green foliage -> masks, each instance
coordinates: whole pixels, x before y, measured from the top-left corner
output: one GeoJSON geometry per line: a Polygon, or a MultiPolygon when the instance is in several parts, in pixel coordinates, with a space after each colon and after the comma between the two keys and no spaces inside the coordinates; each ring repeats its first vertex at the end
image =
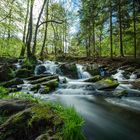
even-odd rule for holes
{"type": "Polygon", "coordinates": [[[0,99],[4,98],[4,97],[8,96],[9,91],[5,88],[0,86],[0,99]]]}
{"type": "Polygon", "coordinates": [[[12,99],[16,98],[26,100],[33,102],[36,102],[37,104],[38,100],[38,99],[33,96],[33,95],[22,92],[13,92],[15,93],[11,93],[7,98],[11,98],[12,99]]]}
{"type": "Polygon", "coordinates": [[[48,93],[50,90],[51,89],[47,86],[45,86],[45,93],[48,93]]]}

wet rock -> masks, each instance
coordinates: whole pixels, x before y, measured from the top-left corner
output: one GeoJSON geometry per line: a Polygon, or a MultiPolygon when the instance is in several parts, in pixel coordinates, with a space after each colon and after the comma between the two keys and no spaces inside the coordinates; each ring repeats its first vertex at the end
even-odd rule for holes
{"type": "Polygon", "coordinates": [[[137,78],[140,78],[140,69],[136,69],[134,72],[135,75],[136,73],[137,78]]]}
{"type": "Polygon", "coordinates": [[[62,64],[58,67],[60,68],[62,73],[66,76],[73,79],[77,79],[78,78],[78,74],[76,64],[74,63],[64,63],[66,64],[62,64]]]}
{"type": "Polygon", "coordinates": [[[88,79],[84,80],[84,82],[93,82],[93,83],[98,81],[102,79],[103,78],[99,75],[97,75],[88,79]]]}
{"type": "Polygon", "coordinates": [[[124,90],[120,91],[114,91],[113,95],[116,97],[123,97],[126,96],[124,97],[128,96],[128,91],[127,90],[124,90]]]}
{"type": "Polygon", "coordinates": [[[7,64],[4,64],[0,65],[0,81],[7,81],[11,79],[12,78],[13,78],[11,74],[12,68],[10,67],[12,66],[7,64]]]}
{"type": "Polygon", "coordinates": [[[41,87],[41,85],[40,85],[36,84],[38,85],[33,85],[30,90],[33,91],[38,91],[41,87]]]}
{"type": "Polygon", "coordinates": [[[38,75],[42,74],[46,71],[46,67],[43,65],[39,65],[37,66],[36,66],[35,70],[35,74],[38,75]]]}
{"type": "Polygon", "coordinates": [[[134,80],[136,81],[131,82],[131,83],[135,88],[140,89],[140,78],[138,79],[134,80]]]}
{"type": "Polygon", "coordinates": [[[6,140],[10,138],[12,138],[15,140],[33,140],[45,137],[43,135],[44,133],[47,134],[46,130],[47,131],[49,130],[53,132],[53,135],[48,137],[54,137],[57,132],[61,132],[63,125],[63,120],[54,112],[48,107],[41,105],[35,104],[37,105],[35,105],[17,113],[13,115],[5,122],[0,126],[0,140],[6,140]]]}
{"type": "Polygon", "coordinates": [[[30,77],[32,73],[31,70],[26,69],[24,68],[25,69],[20,69],[16,71],[16,77],[21,78],[25,78],[30,77]]]}
{"type": "Polygon", "coordinates": [[[100,67],[96,64],[92,65],[87,66],[87,69],[86,70],[93,76],[100,75],[99,68],[100,67]]]}
{"type": "Polygon", "coordinates": [[[47,87],[43,87],[39,89],[39,93],[42,94],[48,94],[50,90],[49,87],[45,86],[47,87]]]}
{"type": "Polygon", "coordinates": [[[95,88],[99,90],[107,90],[114,89],[119,85],[118,81],[113,79],[107,78],[105,79],[103,79],[95,83],[93,84],[95,84],[95,88]]]}
{"type": "Polygon", "coordinates": [[[15,85],[19,85],[24,83],[22,79],[16,78],[14,79],[13,79],[9,81],[1,83],[0,86],[7,87],[11,87],[15,85]]]}

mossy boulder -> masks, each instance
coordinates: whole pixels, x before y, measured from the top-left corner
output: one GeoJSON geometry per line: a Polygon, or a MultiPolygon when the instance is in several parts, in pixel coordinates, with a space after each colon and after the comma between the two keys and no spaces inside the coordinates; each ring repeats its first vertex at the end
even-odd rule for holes
{"type": "Polygon", "coordinates": [[[95,84],[95,88],[99,90],[107,90],[114,89],[119,85],[118,81],[110,78],[107,78],[103,79],[95,83],[93,84],[95,84]]]}
{"type": "Polygon", "coordinates": [[[77,79],[78,77],[78,75],[77,68],[75,63],[64,63],[66,64],[62,64],[58,67],[60,67],[62,73],[66,76],[73,79],[77,79]]]}
{"type": "Polygon", "coordinates": [[[128,95],[128,91],[126,90],[122,90],[120,91],[114,91],[113,95],[116,97],[120,97],[127,96],[128,95]]]}
{"type": "Polygon", "coordinates": [[[16,77],[21,78],[26,78],[31,76],[32,72],[32,71],[25,68],[21,69],[20,69],[16,71],[16,77]]]}
{"type": "Polygon", "coordinates": [[[19,85],[24,83],[22,79],[16,78],[14,79],[13,79],[9,81],[1,83],[0,86],[7,87],[11,87],[15,85],[19,85]]]}
{"type": "Polygon", "coordinates": [[[46,67],[43,65],[38,65],[37,67],[36,65],[35,71],[35,75],[39,75],[42,74],[46,71],[46,67]]]}
{"type": "Polygon", "coordinates": [[[93,83],[98,81],[102,79],[103,78],[99,75],[97,75],[88,79],[84,80],[84,82],[92,82],[93,83]]]}
{"type": "Polygon", "coordinates": [[[93,76],[100,75],[99,68],[100,67],[96,64],[92,65],[87,66],[87,69],[86,70],[93,76]]]}
{"type": "MultiPolygon", "coordinates": [[[[37,105],[30,108],[28,108],[12,116],[4,123],[0,126],[0,140],[6,140],[12,138],[12,139],[21,140],[34,140],[44,133],[48,133],[48,137],[47,140],[50,137],[48,131],[51,131],[52,133],[52,138],[53,136],[54,135],[59,134],[62,129],[64,123],[63,122],[63,121],[58,114],[57,114],[49,107],[41,105],[37,105]]],[[[61,139],[61,136],[59,136],[59,139],[61,139]]]]}

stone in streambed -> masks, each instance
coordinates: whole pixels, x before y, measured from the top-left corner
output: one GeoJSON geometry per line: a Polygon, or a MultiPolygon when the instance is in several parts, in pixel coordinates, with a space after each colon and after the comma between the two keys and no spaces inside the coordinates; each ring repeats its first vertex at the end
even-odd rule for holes
{"type": "Polygon", "coordinates": [[[98,81],[102,79],[103,78],[99,75],[97,75],[88,79],[84,80],[84,82],[92,82],[93,83],[98,81]]]}
{"type": "Polygon", "coordinates": [[[35,74],[38,75],[42,74],[46,71],[46,67],[43,65],[39,65],[37,66],[36,66],[35,70],[35,74]]]}
{"type": "Polygon", "coordinates": [[[138,79],[134,80],[136,81],[131,82],[131,83],[135,88],[140,89],[140,78],[138,79]]]}
{"type": "Polygon", "coordinates": [[[73,79],[77,79],[78,78],[78,74],[76,64],[74,63],[64,63],[66,64],[61,64],[59,67],[64,75],[68,77],[73,79]]]}
{"type": "Polygon", "coordinates": [[[107,78],[105,79],[103,79],[95,83],[93,84],[95,84],[95,88],[99,90],[107,90],[114,89],[119,85],[118,81],[113,79],[107,78]]]}

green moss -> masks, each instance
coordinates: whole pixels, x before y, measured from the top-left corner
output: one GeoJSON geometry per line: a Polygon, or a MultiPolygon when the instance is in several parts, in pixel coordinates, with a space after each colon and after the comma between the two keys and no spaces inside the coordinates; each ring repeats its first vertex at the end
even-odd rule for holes
{"type": "Polygon", "coordinates": [[[16,75],[16,77],[21,78],[26,78],[32,75],[30,74],[32,73],[31,70],[29,70],[25,68],[17,70],[16,75]]]}
{"type": "Polygon", "coordinates": [[[50,90],[51,89],[47,86],[45,86],[45,91],[47,94],[50,90]]]}
{"type": "Polygon", "coordinates": [[[97,75],[95,76],[90,78],[84,81],[87,82],[96,82],[102,79],[103,78],[99,75],[97,75]]]}
{"type": "Polygon", "coordinates": [[[4,97],[8,96],[9,92],[6,88],[0,86],[0,99],[4,98],[4,97]]]}

